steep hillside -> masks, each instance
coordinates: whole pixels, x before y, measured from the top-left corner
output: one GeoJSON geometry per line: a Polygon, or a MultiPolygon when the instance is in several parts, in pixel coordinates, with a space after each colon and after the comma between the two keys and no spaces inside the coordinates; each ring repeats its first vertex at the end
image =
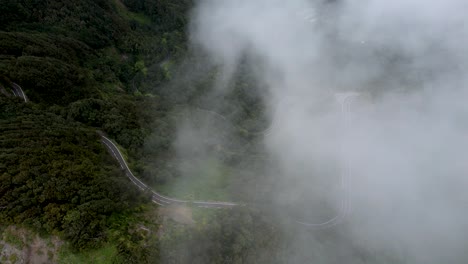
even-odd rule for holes
{"type": "Polygon", "coordinates": [[[254,131],[262,130],[267,123],[262,114],[262,102],[250,93],[254,89],[248,66],[240,70],[229,94],[214,99],[221,104],[210,104],[203,99],[206,94],[210,94],[218,69],[205,59],[192,55],[187,46],[187,26],[189,12],[193,4],[191,0],[107,0],[93,1],[89,0],[67,1],[0,0],[0,133],[0,228],[17,226],[45,236],[56,235],[66,243],[59,259],[64,263],[88,263],[102,258],[109,263],[202,263],[255,260],[255,250],[266,248],[276,241],[264,218],[253,222],[252,217],[259,214],[244,208],[218,212],[197,211],[194,226],[184,226],[160,216],[146,195],[132,185],[99,141],[98,130],[105,132],[122,147],[135,174],[151,186],[192,199],[198,197],[190,194],[203,191],[206,199],[223,199],[233,192],[235,199],[252,195],[234,190],[234,186],[245,184],[255,172],[236,174],[228,172],[241,163],[245,173],[256,164],[241,161],[243,156],[256,155],[254,131]],[[213,134],[222,134],[228,120],[238,127],[233,133],[240,141],[212,147],[219,159],[200,160],[196,173],[204,175],[205,182],[187,181],[182,188],[174,189],[176,181],[184,180],[176,164],[174,141],[178,137],[176,128],[182,120],[215,120],[220,128],[213,134]],[[20,85],[30,101],[26,103],[12,96],[10,88],[12,82],[20,85]],[[216,109],[229,119],[214,118],[209,109],[216,109]],[[184,253],[186,246],[198,245],[191,254],[184,253]]]}
{"type": "Polygon", "coordinates": [[[46,234],[59,233],[77,248],[83,248],[99,245],[106,240],[106,226],[112,214],[125,212],[143,200],[136,190],[127,187],[126,178],[114,163],[101,144],[95,131],[46,112],[35,109],[28,105],[8,102],[0,98],[0,178],[0,213],[1,225],[21,224],[46,234]]]}

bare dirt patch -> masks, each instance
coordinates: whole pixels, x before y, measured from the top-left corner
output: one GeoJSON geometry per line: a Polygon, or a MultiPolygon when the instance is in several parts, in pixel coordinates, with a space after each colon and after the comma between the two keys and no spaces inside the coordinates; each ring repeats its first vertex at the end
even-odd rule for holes
{"type": "Polygon", "coordinates": [[[161,215],[165,218],[167,218],[181,224],[193,226],[195,223],[192,216],[192,210],[190,207],[182,206],[167,206],[169,207],[160,208],[159,211],[161,215]]]}
{"type": "Polygon", "coordinates": [[[23,228],[18,228],[14,226],[8,226],[1,235],[0,246],[0,263],[10,264],[42,264],[57,263],[57,253],[60,247],[64,243],[56,237],[52,237],[47,239],[42,238],[35,234],[23,228]]]}

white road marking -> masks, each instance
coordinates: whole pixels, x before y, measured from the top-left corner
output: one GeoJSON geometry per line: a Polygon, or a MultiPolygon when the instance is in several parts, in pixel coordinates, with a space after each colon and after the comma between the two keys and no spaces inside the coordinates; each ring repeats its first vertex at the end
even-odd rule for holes
{"type": "MultiPolygon", "coordinates": [[[[130,179],[135,185],[142,190],[150,190],[153,195],[152,201],[158,205],[165,206],[161,203],[169,204],[173,202],[175,203],[192,204],[201,208],[220,209],[226,207],[239,206],[235,203],[225,202],[189,201],[176,199],[167,197],[158,193],[153,190],[149,189],[149,187],[136,177],[134,176],[120,151],[111,140],[106,137],[101,135],[104,140],[101,141],[111,150],[113,156],[119,163],[122,169],[126,170],[126,173],[130,179]],[[117,150],[118,154],[114,151],[114,147],[117,150]]],[[[343,220],[350,211],[349,200],[349,193],[350,189],[349,182],[347,175],[349,174],[349,166],[345,164],[343,171],[341,182],[342,187],[345,192],[345,198],[342,200],[340,213],[328,221],[321,223],[309,223],[297,221],[295,222],[307,226],[311,226],[325,228],[331,227],[337,225],[342,218],[343,220]]],[[[346,115],[345,124],[349,126],[349,119],[348,115],[350,111],[350,103],[346,104],[348,100],[360,94],[355,93],[346,93],[344,94],[338,94],[337,98],[341,105],[342,112],[346,115]]],[[[225,117],[213,111],[208,110],[198,109],[204,111],[209,112],[227,121],[225,117]]],[[[264,135],[268,135],[271,131],[275,124],[275,121],[269,128],[264,131],[264,135]]]]}
{"type": "Polygon", "coordinates": [[[157,204],[161,206],[165,206],[164,205],[159,203],[155,200],[152,200],[152,202],[157,204]]]}
{"type": "Polygon", "coordinates": [[[19,85],[15,83],[11,83],[12,87],[14,87],[13,90],[17,90],[16,91],[15,95],[19,97],[24,98],[22,99],[26,102],[28,102],[28,100],[22,89],[19,85]],[[21,91],[21,95],[20,93],[21,91]]]}
{"type": "MultiPolygon", "coordinates": [[[[322,223],[311,223],[296,221],[295,222],[302,225],[310,227],[330,228],[340,223],[341,220],[345,219],[350,212],[350,205],[349,198],[350,192],[349,169],[348,160],[346,160],[343,167],[343,171],[341,179],[341,184],[344,190],[344,197],[341,204],[341,208],[339,213],[334,217],[327,221],[322,223]]],[[[359,93],[350,93],[336,94],[337,99],[340,103],[342,113],[345,114],[345,126],[349,127],[350,123],[349,115],[351,106],[350,103],[347,103],[350,99],[359,96],[359,93]]]]}
{"type": "MultiPolygon", "coordinates": [[[[160,194],[149,188],[149,187],[136,177],[133,174],[129,168],[122,154],[112,141],[106,137],[101,135],[103,139],[102,141],[111,151],[113,156],[119,163],[122,169],[124,169],[128,175],[130,179],[135,185],[142,190],[150,190],[153,195],[159,198],[158,201],[162,203],[168,203],[166,204],[177,203],[182,203],[186,204],[190,203],[194,204],[198,204],[198,206],[205,206],[208,208],[218,209],[222,207],[238,206],[236,203],[224,202],[215,202],[197,201],[193,201],[181,200],[167,197],[160,194]],[[214,207],[209,205],[216,205],[220,207],[214,207]],[[114,151],[114,147],[117,150],[118,154],[114,151]]],[[[153,198],[153,199],[154,202],[157,199],[153,198]]],[[[158,204],[165,206],[159,203],[158,204]]]]}

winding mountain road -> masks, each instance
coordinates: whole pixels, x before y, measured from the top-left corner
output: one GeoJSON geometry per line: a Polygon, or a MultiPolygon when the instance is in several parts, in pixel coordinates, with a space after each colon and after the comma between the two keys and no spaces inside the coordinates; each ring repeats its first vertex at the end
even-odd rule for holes
{"type": "MultiPolygon", "coordinates": [[[[241,204],[229,202],[203,201],[194,201],[182,200],[168,197],[160,194],[156,192],[136,177],[134,175],[128,166],[122,154],[115,144],[108,138],[101,133],[100,134],[102,143],[106,146],[106,148],[109,152],[118,162],[121,168],[134,185],[138,187],[142,191],[147,191],[151,193],[153,202],[161,206],[176,205],[192,205],[197,207],[206,208],[228,208],[236,206],[241,206],[241,204]]],[[[11,86],[12,90],[14,96],[22,98],[25,103],[29,101],[27,97],[22,89],[18,84],[11,82],[11,86]]]]}
{"type": "MultiPolygon", "coordinates": [[[[295,221],[297,223],[309,227],[323,229],[329,228],[339,224],[349,215],[350,211],[350,203],[349,198],[351,190],[350,186],[349,169],[349,160],[345,160],[341,170],[341,187],[343,190],[343,197],[341,201],[339,212],[333,217],[326,221],[318,223],[295,221]]],[[[359,93],[351,92],[345,93],[338,93],[334,95],[340,104],[341,108],[341,112],[344,116],[345,122],[345,129],[350,127],[350,120],[351,100],[359,96],[359,93]]]]}
{"type": "MultiPolygon", "coordinates": [[[[205,201],[196,201],[182,200],[168,197],[160,194],[153,190],[134,175],[128,166],[122,154],[116,145],[108,138],[101,133],[98,134],[101,136],[101,141],[106,147],[109,153],[115,158],[126,175],[134,185],[142,191],[146,191],[151,193],[152,202],[161,206],[178,205],[190,205],[202,208],[220,209],[225,208],[230,208],[238,206],[242,206],[242,204],[231,202],[205,201]]],[[[323,229],[332,227],[342,222],[350,212],[350,204],[349,200],[350,190],[349,167],[347,160],[342,169],[341,183],[343,191],[343,197],[339,213],[331,219],[321,223],[315,223],[295,221],[297,223],[309,227],[323,229]]],[[[342,93],[334,94],[341,106],[341,111],[345,117],[345,127],[347,128],[350,124],[350,120],[349,116],[350,112],[351,99],[358,97],[358,93],[348,92],[350,93],[342,93]]],[[[11,83],[12,90],[14,95],[21,98],[26,102],[29,102],[21,87],[15,83],[11,83]]],[[[201,109],[198,109],[215,115],[227,121],[228,121],[225,117],[213,111],[201,109]]],[[[272,125],[262,132],[265,136],[271,132],[274,125],[272,125]]]]}
{"type": "Polygon", "coordinates": [[[236,206],[241,206],[237,203],[227,202],[203,201],[195,201],[181,200],[165,196],[158,193],[153,190],[140,180],[136,177],[133,174],[120,151],[114,143],[108,138],[101,134],[101,140],[111,154],[118,162],[121,168],[132,182],[135,185],[141,190],[150,192],[152,196],[152,201],[157,204],[161,206],[176,205],[192,205],[197,207],[206,208],[230,208],[236,206]]]}
{"type": "MultiPolygon", "coordinates": [[[[147,191],[151,193],[153,202],[161,206],[176,205],[191,205],[204,208],[229,208],[241,205],[240,204],[231,202],[198,201],[191,201],[172,198],[162,195],[156,192],[136,177],[134,175],[128,166],[122,154],[116,145],[108,138],[100,133],[102,143],[104,144],[109,152],[118,162],[121,168],[134,185],[138,187],[142,191],[147,191]]],[[[342,168],[341,181],[341,187],[343,190],[343,197],[338,214],[332,218],[324,222],[319,223],[315,223],[296,221],[296,223],[309,227],[324,229],[332,227],[343,221],[349,213],[350,209],[349,195],[350,193],[349,167],[346,161],[342,168]]],[[[351,99],[358,97],[359,93],[344,93],[334,94],[341,107],[341,111],[344,115],[345,119],[345,128],[349,127],[350,121],[349,115],[350,111],[351,99]]],[[[225,117],[213,111],[198,109],[215,115],[227,121],[225,117]]],[[[270,129],[265,130],[270,132],[270,129]]]]}

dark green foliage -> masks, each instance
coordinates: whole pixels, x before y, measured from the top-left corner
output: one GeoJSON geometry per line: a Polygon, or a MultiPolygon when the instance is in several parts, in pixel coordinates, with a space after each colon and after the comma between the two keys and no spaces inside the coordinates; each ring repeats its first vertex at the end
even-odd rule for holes
{"type": "Polygon", "coordinates": [[[65,104],[74,101],[83,97],[90,97],[94,92],[89,83],[90,79],[87,73],[81,69],[56,59],[27,56],[22,56],[13,62],[10,69],[10,77],[15,80],[23,86],[28,88],[28,95],[31,100],[45,102],[51,104],[65,104]]]}
{"type": "Polygon", "coordinates": [[[155,22],[157,29],[161,32],[169,32],[177,30],[185,31],[188,19],[187,15],[189,11],[193,4],[193,0],[123,0],[123,3],[131,10],[135,12],[141,12],[147,15],[155,22]]]}
{"type": "Polygon", "coordinates": [[[14,33],[0,32],[0,53],[4,59],[0,61],[0,75],[20,84],[24,89],[32,101],[50,104],[54,104],[65,105],[81,98],[96,96],[97,92],[92,77],[91,71],[84,68],[90,59],[96,57],[88,46],[78,41],[68,38],[38,34],[14,33]]]}
{"type": "Polygon", "coordinates": [[[44,102],[50,104],[59,104],[63,105],[83,97],[93,96],[97,91],[91,86],[92,80],[90,71],[83,68],[88,60],[96,56],[86,45],[81,42],[69,38],[45,35],[46,34],[14,33],[0,32],[0,53],[4,59],[0,61],[0,75],[5,76],[9,79],[23,86],[31,100],[38,102],[44,102]]]}
{"type": "Polygon", "coordinates": [[[186,32],[187,14],[191,5],[190,1],[144,1],[141,8],[133,8],[134,4],[129,3],[129,9],[141,11],[147,15],[131,13],[120,1],[106,0],[52,1],[0,0],[0,29],[7,32],[0,32],[0,75],[22,85],[33,101],[40,103],[66,105],[74,101],[85,98],[99,98],[98,90],[102,90],[103,86],[121,88],[125,91],[131,93],[138,91],[153,92],[153,87],[171,78],[164,61],[176,61],[184,55],[186,50],[186,32]],[[150,17],[147,24],[144,19],[137,20],[138,16],[150,17]]]}
{"type": "Polygon", "coordinates": [[[129,29],[121,18],[116,14],[111,1],[102,0],[100,1],[87,0],[73,1],[56,1],[14,0],[0,0],[0,11],[2,15],[0,19],[0,30],[17,31],[23,28],[25,29],[34,30],[68,36],[84,42],[94,48],[102,48],[117,40],[121,34],[129,29]]]}
{"type": "Polygon", "coordinates": [[[116,87],[121,86],[121,82],[129,82],[138,71],[132,65],[132,57],[120,55],[114,48],[100,52],[93,51],[89,46],[75,39],[42,33],[18,33],[0,32],[0,75],[21,85],[32,101],[38,103],[66,105],[79,99],[100,97],[99,89],[105,83],[114,83],[116,87]]]}
{"type": "MultiPolygon", "coordinates": [[[[243,65],[235,77],[228,94],[204,100],[216,81],[217,68],[203,60],[191,57],[187,59],[187,16],[194,0],[78,0],[74,1],[0,0],[0,83],[8,89],[9,80],[21,84],[32,103],[24,104],[17,98],[7,98],[0,93],[0,224],[22,224],[44,233],[58,233],[77,249],[93,247],[107,240],[116,246],[125,263],[178,263],[185,261],[189,263],[261,263],[255,252],[276,244],[277,238],[266,222],[257,214],[242,210],[220,211],[208,226],[202,224],[200,229],[181,228],[165,241],[154,235],[148,238],[135,228],[141,220],[130,208],[146,202],[118,168],[115,162],[102,146],[95,131],[103,130],[126,150],[132,170],[148,184],[163,184],[179,176],[177,166],[170,162],[175,156],[173,146],[180,110],[199,107],[214,110],[226,116],[235,126],[255,130],[264,128],[266,122],[262,121],[262,103],[253,91],[259,89],[248,73],[251,69],[243,65]],[[185,246],[190,246],[191,252],[184,252],[185,246]]],[[[223,161],[235,166],[241,158],[230,145],[226,145],[223,161]]],[[[255,137],[245,131],[235,131],[245,144],[255,137]]],[[[248,177],[240,175],[234,180],[244,185],[248,177]]],[[[238,196],[248,197],[240,190],[238,196]]]]}
{"type": "Polygon", "coordinates": [[[15,57],[25,56],[48,57],[63,61],[70,64],[83,65],[86,60],[93,52],[86,44],[72,38],[62,37],[51,35],[35,33],[20,33],[0,32],[0,54],[9,55],[15,57]]]}
{"type": "Polygon", "coordinates": [[[140,125],[144,122],[139,122],[142,118],[139,114],[136,104],[140,103],[134,100],[130,100],[123,97],[115,97],[110,100],[90,99],[86,99],[75,102],[70,105],[67,110],[67,118],[69,119],[78,121],[95,127],[99,127],[126,148],[133,150],[140,148],[143,143],[143,132],[140,125]]]}
{"type": "Polygon", "coordinates": [[[77,250],[99,244],[106,239],[105,231],[107,219],[113,214],[127,210],[141,200],[140,196],[134,188],[129,188],[127,180],[103,147],[95,131],[65,120],[53,114],[36,110],[24,104],[8,102],[0,98],[0,198],[0,218],[1,224],[23,224],[42,232],[50,233],[58,232],[68,239],[77,250]]]}
{"type": "Polygon", "coordinates": [[[39,20],[44,14],[45,2],[36,0],[28,1],[20,1],[0,0],[0,12],[3,14],[0,18],[0,27],[2,30],[6,29],[10,25],[14,25],[19,23],[28,22],[34,22],[39,20]]]}

